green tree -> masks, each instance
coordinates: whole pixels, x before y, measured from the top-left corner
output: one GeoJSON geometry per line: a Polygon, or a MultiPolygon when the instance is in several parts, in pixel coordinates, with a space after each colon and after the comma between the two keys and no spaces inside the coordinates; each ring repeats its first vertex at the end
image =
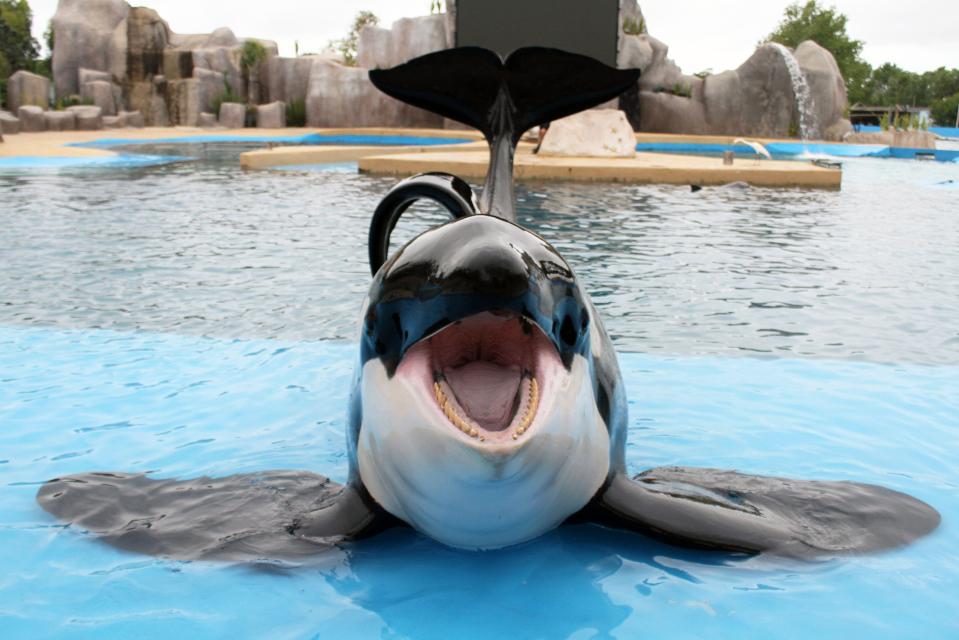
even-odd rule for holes
{"type": "Polygon", "coordinates": [[[959,92],[951,96],[942,98],[933,102],[931,106],[931,117],[938,126],[953,127],[957,126],[957,112],[959,112],[959,92]]]}
{"type": "Polygon", "coordinates": [[[805,40],[812,40],[832,53],[845,80],[850,103],[861,102],[865,96],[864,85],[871,71],[870,65],[863,60],[861,54],[864,42],[852,38],[846,33],[847,17],[833,7],[825,8],[815,0],[808,0],[804,3],[796,2],[786,7],[783,19],[775,30],[765,38],[763,42],[777,42],[793,49],[805,40]]]}
{"type": "Polygon", "coordinates": [[[21,69],[33,71],[36,67],[35,62],[38,55],[39,45],[31,35],[32,19],[32,13],[26,0],[0,0],[0,103],[5,99],[6,80],[14,72],[21,69]]]}
{"type": "Polygon", "coordinates": [[[246,40],[243,44],[241,51],[241,56],[240,61],[244,82],[247,88],[247,103],[256,105],[259,101],[259,66],[267,57],[267,52],[264,46],[259,42],[255,40],[246,40]]]}
{"type": "Polygon", "coordinates": [[[375,26],[379,23],[379,19],[376,15],[369,11],[364,10],[357,13],[350,31],[346,37],[342,39],[330,42],[330,47],[338,51],[343,57],[344,63],[350,66],[355,66],[357,62],[356,58],[359,33],[364,26],[375,26]]]}

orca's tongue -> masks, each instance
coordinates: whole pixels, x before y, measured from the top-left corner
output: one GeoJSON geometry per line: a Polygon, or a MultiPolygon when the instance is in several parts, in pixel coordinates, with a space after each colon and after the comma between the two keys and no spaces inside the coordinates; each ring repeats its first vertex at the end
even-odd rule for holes
{"type": "Polygon", "coordinates": [[[447,369],[444,373],[446,381],[460,405],[477,424],[490,431],[502,431],[510,425],[516,408],[515,404],[522,378],[522,371],[517,366],[501,366],[492,362],[477,360],[456,368],[447,369]]]}

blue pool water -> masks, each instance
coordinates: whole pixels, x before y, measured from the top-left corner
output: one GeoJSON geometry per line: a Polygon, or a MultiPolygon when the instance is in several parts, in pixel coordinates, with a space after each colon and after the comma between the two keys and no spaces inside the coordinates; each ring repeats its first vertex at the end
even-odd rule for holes
{"type": "Polygon", "coordinates": [[[5,637],[312,637],[325,638],[648,637],[954,637],[959,628],[953,605],[959,589],[957,469],[959,465],[959,367],[897,366],[814,360],[621,356],[633,414],[627,461],[634,470],[665,464],[711,465],[760,473],[872,481],[914,494],[941,509],[945,523],[935,535],[905,550],[853,559],[807,564],[683,551],[634,536],[585,525],[567,528],[513,549],[479,553],[450,550],[406,530],[355,544],[314,566],[259,569],[167,562],[118,552],[55,523],[36,507],[32,497],[43,478],[92,469],[148,470],[164,476],[216,475],[276,468],[319,469],[342,481],[346,475],[343,416],[355,348],[346,343],[208,339],[167,334],[9,328],[0,330],[0,369],[3,373],[0,483],[0,563],[0,611],[5,637]]]}
{"type": "MultiPolygon", "coordinates": [[[[340,171],[240,171],[233,150],[210,148],[195,163],[0,176],[0,464],[0,636],[15,638],[237,638],[638,638],[951,638],[959,635],[959,334],[955,320],[959,299],[957,190],[959,167],[943,163],[849,159],[839,193],[781,189],[722,190],[673,187],[532,183],[519,186],[520,219],[561,248],[594,298],[617,344],[630,402],[629,466],[632,471],[667,464],[732,468],[752,473],[879,483],[921,498],[941,511],[944,523],[934,534],[903,550],[810,564],[689,551],[589,525],[567,527],[516,548],[480,553],[450,550],[409,531],[397,530],[303,565],[245,567],[165,561],[119,552],[51,519],[32,499],[40,483],[57,475],[94,470],[150,471],[159,476],[193,477],[272,469],[306,469],[345,479],[345,407],[355,350],[355,320],[369,279],[363,250],[369,213],[394,180],[340,171]]],[[[432,209],[416,207],[398,231],[403,238],[441,219],[432,209]]]]}
{"type": "MultiPolygon", "coordinates": [[[[841,158],[869,158],[930,159],[942,162],[959,162],[959,149],[919,149],[892,147],[886,145],[813,143],[813,142],[772,142],[762,144],[774,159],[791,159],[821,156],[841,158]]],[[[738,144],[667,142],[650,142],[636,144],[636,150],[642,152],[653,152],[719,156],[728,150],[747,157],[755,157],[755,151],[746,145],[738,144]]]]}

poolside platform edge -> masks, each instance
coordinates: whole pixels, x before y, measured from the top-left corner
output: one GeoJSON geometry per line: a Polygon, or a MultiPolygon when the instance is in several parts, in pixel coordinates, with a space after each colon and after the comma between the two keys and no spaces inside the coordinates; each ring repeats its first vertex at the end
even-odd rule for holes
{"type": "MultiPolygon", "coordinates": [[[[516,155],[515,174],[519,180],[557,180],[587,182],[616,182],[640,184],[662,184],[716,186],[742,181],[754,186],[775,187],[797,187],[836,190],[841,187],[842,170],[820,167],[808,162],[790,161],[758,161],[737,159],[733,165],[723,165],[721,158],[702,157],[656,153],[639,153],[632,158],[543,157],[522,151],[516,155]]],[[[417,153],[379,154],[359,158],[358,167],[361,172],[401,176],[433,171],[445,171],[464,178],[483,179],[489,165],[486,151],[457,149],[453,151],[439,151],[434,148],[417,153]]]]}

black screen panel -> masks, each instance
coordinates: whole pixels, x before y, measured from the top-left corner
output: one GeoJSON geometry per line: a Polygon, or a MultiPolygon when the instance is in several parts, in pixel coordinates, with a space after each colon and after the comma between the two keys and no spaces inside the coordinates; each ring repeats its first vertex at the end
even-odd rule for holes
{"type": "Polygon", "coordinates": [[[514,50],[526,46],[547,46],[590,56],[610,66],[616,67],[619,0],[456,0],[456,46],[480,46],[495,51],[504,57],[514,50]]]}

